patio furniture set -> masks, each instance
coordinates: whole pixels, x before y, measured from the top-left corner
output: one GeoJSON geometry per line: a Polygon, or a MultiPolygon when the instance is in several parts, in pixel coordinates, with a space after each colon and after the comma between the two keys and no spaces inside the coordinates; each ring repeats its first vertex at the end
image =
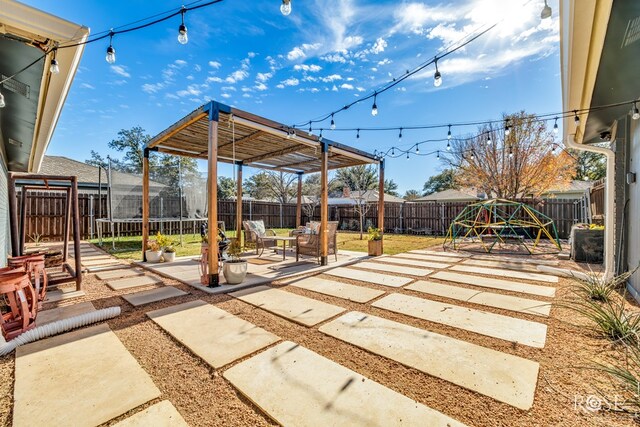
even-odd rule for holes
{"type": "MultiPolygon", "coordinates": [[[[299,261],[300,255],[305,255],[315,257],[320,262],[321,253],[320,222],[313,221],[290,232],[290,236],[277,236],[274,230],[270,229],[266,229],[263,220],[251,221],[246,220],[242,222],[244,231],[246,246],[255,247],[257,255],[262,256],[265,248],[278,246],[278,242],[282,241],[283,257],[284,262],[286,255],[287,241],[292,249],[295,241],[296,261],[299,261]]],[[[334,255],[337,262],[337,237],[338,221],[329,221],[327,226],[328,240],[328,255],[334,255]]]]}

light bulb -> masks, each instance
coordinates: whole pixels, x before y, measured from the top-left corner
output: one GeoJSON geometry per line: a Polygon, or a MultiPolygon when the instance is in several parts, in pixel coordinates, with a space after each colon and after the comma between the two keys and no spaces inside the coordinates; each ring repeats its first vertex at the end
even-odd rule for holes
{"type": "Polygon", "coordinates": [[[511,144],[509,147],[509,157],[512,158],[513,156],[513,150],[511,144]]]}
{"type": "Polygon", "coordinates": [[[399,135],[399,143],[403,142],[402,141],[402,128],[400,128],[399,135]]]}
{"type": "Polygon", "coordinates": [[[407,156],[406,157],[408,161],[409,159],[409,152],[407,152],[407,156]]]}
{"type": "Polygon", "coordinates": [[[419,147],[420,146],[416,145],[416,151],[415,149],[417,155],[418,153],[419,155],[419,147]]]}
{"type": "Polygon", "coordinates": [[[378,109],[376,104],[374,101],[374,104],[373,104],[371,112],[372,116],[377,116],[378,114],[378,109]]]}
{"type": "Polygon", "coordinates": [[[449,125],[449,129],[448,131],[447,138],[449,141],[452,137],[451,130],[451,125],[449,125]]]}
{"type": "Polygon", "coordinates": [[[577,111],[574,111],[575,116],[574,117],[574,122],[576,126],[580,126],[580,119],[577,113],[577,111]]]}
{"type": "Polygon", "coordinates": [[[558,124],[557,121],[558,120],[556,117],[553,129],[554,134],[558,134],[559,130],[558,124]]]}
{"type": "Polygon", "coordinates": [[[545,0],[545,5],[542,10],[541,13],[541,19],[545,19],[550,18],[552,14],[552,10],[550,6],[547,4],[547,0],[545,0]]]}
{"type": "Polygon", "coordinates": [[[6,105],[4,96],[0,91],[0,108],[4,108],[6,105]]]}
{"type": "Polygon", "coordinates": [[[437,151],[437,159],[439,159],[440,158],[439,151],[437,151]]]}
{"type": "Polygon", "coordinates": [[[492,144],[492,140],[490,135],[488,135],[487,140],[487,145],[491,145],[492,144]]]}
{"type": "Polygon", "coordinates": [[[179,43],[184,45],[188,43],[187,27],[183,24],[182,23],[179,27],[179,33],[177,38],[179,43]]]}
{"type": "Polygon", "coordinates": [[[391,155],[394,156],[395,154],[395,149],[396,148],[392,147],[391,155]]]}
{"type": "Polygon", "coordinates": [[[640,119],[640,112],[637,106],[636,102],[634,102],[632,113],[632,118],[633,120],[637,120],[640,119]]]}
{"type": "Polygon", "coordinates": [[[360,132],[359,134],[360,130],[361,129],[357,129],[357,133],[356,138],[359,139],[360,137],[360,132]]]}
{"type": "Polygon", "coordinates": [[[281,5],[280,8],[281,13],[285,16],[287,16],[291,13],[292,9],[291,4],[291,0],[283,0],[281,5]]]}
{"type": "Polygon", "coordinates": [[[58,61],[56,59],[52,59],[51,62],[50,68],[50,72],[53,74],[58,74],[60,70],[59,69],[58,61]]]}
{"type": "Polygon", "coordinates": [[[106,61],[110,64],[114,64],[116,61],[116,53],[114,48],[110,45],[107,49],[106,56],[106,61]]]}
{"type": "Polygon", "coordinates": [[[313,130],[311,126],[310,126],[308,131],[308,135],[311,136],[313,134],[313,130]]]}
{"type": "Polygon", "coordinates": [[[436,87],[440,87],[442,83],[442,79],[441,74],[439,71],[436,71],[434,75],[434,86],[436,87]]]}
{"type": "Polygon", "coordinates": [[[324,140],[323,139],[323,129],[320,129],[320,131],[318,139],[320,141],[324,140]]]}
{"type": "Polygon", "coordinates": [[[330,126],[331,130],[335,130],[336,127],[335,122],[333,118],[333,113],[332,115],[330,126]]]}
{"type": "Polygon", "coordinates": [[[447,146],[448,147],[446,147],[449,152],[451,149],[450,143],[448,141],[447,146]]]}
{"type": "Polygon", "coordinates": [[[475,158],[474,152],[472,152],[471,155],[471,160],[474,160],[475,158]]]}

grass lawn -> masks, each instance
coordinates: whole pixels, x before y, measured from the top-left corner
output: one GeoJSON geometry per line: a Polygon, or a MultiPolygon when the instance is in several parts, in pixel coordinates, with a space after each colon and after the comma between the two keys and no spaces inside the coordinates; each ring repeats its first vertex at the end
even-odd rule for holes
{"type": "MultiPolygon", "coordinates": [[[[422,236],[386,234],[384,238],[384,253],[391,255],[414,249],[419,249],[442,244],[444,238],[422,236]]],[[[103,248],[116,257],[122,259],[141,259],[141,236],[120,237],[115,243],[115,251],[112,247],[110,239],[103,239],[103,248]]],[[[338,232],[338,250],[344,250],[366,252],[368,243],[365,235],[363,240],[359,240],[359,233],[338,232]]],[[[183,246],[179,246],[179,236],[171,236],[174,241],[177,251],[176,256],[199,255],[201,238],[199,234],[184,234],[183,239],[183,246]]],[[[282,236],[288,236],[290,229],[275,229],[276,234],[282,236]]],[[[227,237],[235,237],[235,230],[226,231],[227,237]]],[[[98,240],[93,238],[92,243],[97,244],[98,240]]]]}

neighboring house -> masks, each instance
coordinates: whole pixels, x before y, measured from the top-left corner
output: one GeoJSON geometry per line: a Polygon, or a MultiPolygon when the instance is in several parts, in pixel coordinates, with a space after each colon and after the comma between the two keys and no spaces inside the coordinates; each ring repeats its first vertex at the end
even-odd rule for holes
{"type": "Polygon", "coordinates": [[[13,0],[2,0],[0,10],[0,80],[13,76],[0,85],[0,92],[4,96],[5,105],[0,112],[0,266],[5,265],[7,256],[10,252],[8,200],[8,172],[22,172],[37,173],[49,144],[82,55],[84,48],[83,42],[88,38],[89,29],[13,0]],[[59,66],[59,74],[51,74],[49,69],[54,53],[44,54],[55,46],[73,40],[75,46],[59,50],[56,56],[59,66]],[[17,74],[20,69],[32,62],[33,66],[17,74]]]}
{"type": "Polygon", "coordinates": [[[472,202],[483,199],[484,194],[479,194],[475,191],[470,189],[462,189],[458,190],[454,189],[449,189],[433,193],[419,198],[413,201],[415,202],[472,202]]]}
{"type": "MultiPolygon", "coordinates": [[[[340,197],[328,197],[328,205],[355,205],[364,201],[368,203],[377,203],[379,200],[379,193],[377,190],[355,191],[350,191],[346,188],[340,197]]],[[[384,201],[390,203],[390,202],[405,203],[404,199],[385,193],[384,196],[384,201]]]]}
{"type": "MultiPolygon", "coordinates": [[[[640,98],[640,80],[637,75],[640,68],[640,0],[560,0],[560,32],[563,111],[579,111],[580,122],[575,125],[573,114],[565,115],[564,124],[564,141],[568,148],[603,153],[607,159],[607,173],[605,189],[605,272],[609,276],[636,268],[640,263],[640,183],[637,176],[640,171],[640,114],[635,114],[634,106],[629,104],[616,105],[640,98]],[[610,141],[610,148],[597,147],[592,144],[610,141]],[[614,105],[607,108],[590,109],[606,105],[614,105]]],[[[628,290],[640,301],[640,273],[636,272],[629,280],[628,290]]]]}
{"type": "Polygon", "coordinates": [[[579,200],[583,198],[589,191],[594,181],[589,181],[573,180],[566,188],[558,189],[551,189],[545,192],[541,196],[541,198],[546,199],[564,199],[579,200]]]}

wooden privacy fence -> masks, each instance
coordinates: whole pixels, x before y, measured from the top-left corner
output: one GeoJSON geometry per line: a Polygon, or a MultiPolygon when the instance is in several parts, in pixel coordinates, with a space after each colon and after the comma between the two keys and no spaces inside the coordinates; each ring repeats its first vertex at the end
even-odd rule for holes
{"type": "MultiPolygon", "coordinates": [[[[467,204],[463,202],[386,202],[385,207],[385,231],[392,233],[407,233],[431,235],[445,235],[449,225],[467,204]]],[[[27,241],[32,240],[37,236],[43,240],[62,240],[64,225],[64,195],[58,192],[33,192],[28,193],[26,223],[26,231],[27,241]]],[[[586,222],[582,200],[549,199],[541,202],[524,201],[554,220],[560,238],[568,238],[571,226],[578,222],[586,222]]],[[[294,228],[296,220],[296,205],[257,201],[243,201],[243,219],[263,219],[267,228],[294,228]]],[[[80,226],[82,239],[95,238],[97,233],[95,219],[108,217],[108,206],[106,194],[100,198],[95,194],[79,194],[80,226]]],[[[359,227],[359,216],[354,206],[329,206],[329,220],[339,221],[339,229],[357,231],[359,227]]],[[[149,231],[153,234],[158,231],[178,233],[180,220],[164,216],[158,207],[153,207],[151,216],[164,219],[163,223],[152,223],[149,231]]],[[[236,202],[232,200],[219,200],[218,205],[218,219],[224,222],[227,229],[236,229],[235,212],[236,202]]],[[[119,224],[120,236],[141,235],[141,222],[131,222],[119,224]]],[[[377,226],[377,203],[371,203],[365,217],[365,230],[370,226],[377,226]]],[[[199,233],[199,224],[185,219],[183,223],[184,233],[199,233]]],[[[166,198],[162,204],[173,208],[179,205],[179,201],[166,198]]],[[[110,236],[109,227],[103,227],[103,236],[110,236]]],[[[310,218],[305,214],[303,209],[302,223],[308,222],[310,218]]],[[[314,220],[319,218],[319,207],[315,208],[314,220]]],[[[20,206],[20,194],[18,194],[18,206],[20,206]]]]}

